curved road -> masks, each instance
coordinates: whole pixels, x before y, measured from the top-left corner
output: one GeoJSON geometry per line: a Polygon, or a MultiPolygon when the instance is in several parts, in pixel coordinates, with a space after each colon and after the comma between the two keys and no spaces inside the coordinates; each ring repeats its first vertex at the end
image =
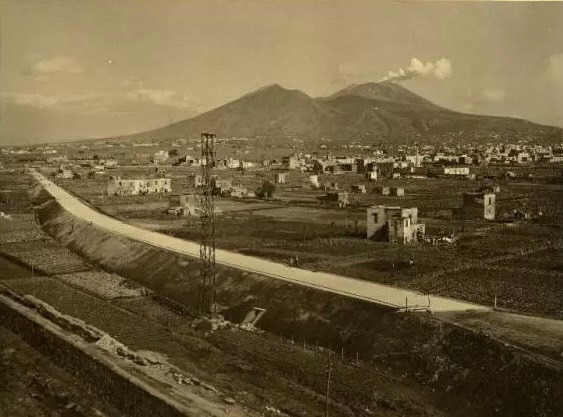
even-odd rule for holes
{"type": "MultiPolygon", "coordinates": [[[[425,295],[412,291],[328,273],[311,271],[292,267],[266,260],[219,249],[216,249],[216,260],[218,264],[294,283],[399,309],[404,309],[406,304],[410,308],[415,306],[427,308],[435,312],[473,310],[489,310],[489,307],[449,298],[425,295]]],[[[31,173],[45,189],[50,194],[71,214],[96,226],[117,234],[161,248],[169,250],[192,257],[199,258],[199,244],[133,226],[100,213],[92,208],[51,181],[35,170],[30,170],[31,173]]]]}

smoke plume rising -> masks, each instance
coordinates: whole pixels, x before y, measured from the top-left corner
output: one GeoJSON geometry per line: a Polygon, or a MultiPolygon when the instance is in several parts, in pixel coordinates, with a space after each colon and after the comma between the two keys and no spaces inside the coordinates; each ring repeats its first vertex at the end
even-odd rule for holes
{"type": "Polygon", "coordinates": [[[380,82],[389,81],[397,81],[406,80],[421,76],[434,76],[439,79],[443,79],[448,78],[451,73],[452,69],[450,60],[446,58],[442,58],[433,63],[429,62],[424,63],[416,58],[412,58],[409,66],[405,68],[400,68],[396,71],[391,71],[384,77],[380,79],[380,82]]]}

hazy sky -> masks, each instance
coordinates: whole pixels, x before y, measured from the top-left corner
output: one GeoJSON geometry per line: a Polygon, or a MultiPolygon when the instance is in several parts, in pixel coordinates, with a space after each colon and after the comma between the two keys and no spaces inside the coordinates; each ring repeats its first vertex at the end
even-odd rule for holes
{"type": "Polygon", "coordinates": [[[66,139],[126,133],[159,126],[210,109],[267,84],[277,83],[287,88],[297,88],[313,96],[328,95],[351,83],[379,80],[391,71],[407,70],[413,58],[432,63],[444,58],[451,70],[439,77],[433,72],[402,83],[408,88],[443,106],[466,112],[522,117],[534,121],[563,127],[563,3],[490,3],[474,2],[450,3],[286,1],[271,2],[147,1],[11,1],[1,0],[0,84],[2,108],[0,122],[0,143],[7,143],[24,138],[41,139],[66,139]]]}

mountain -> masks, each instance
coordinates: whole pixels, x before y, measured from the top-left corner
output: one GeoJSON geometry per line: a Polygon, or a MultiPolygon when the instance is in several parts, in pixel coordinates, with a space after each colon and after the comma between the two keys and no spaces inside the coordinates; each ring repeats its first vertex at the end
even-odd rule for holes
{"type": "Polygon", "coordinates": [[[330,98],[335,98],[343,96],[357,96],[373,100],[394,102],[414,105],[436,110],[446,110],[440,107],[426,99],[415,94],[398,84],[390,82],[369,82],[362,84],[353,84],[333,94],[330,98]]]}
{"type": "Polygon", "coordinates": [[[313,98],[298,90],[288,90],[276,84],[262,88],[217,108],[194,117],[156,129],[118,138],[140,140],[197,137],[204,131],[212,131],[223,137],[253,137],[281,141],[293,138],[299,138],[309,141],[324,139],[343,142],[360,138],[401,144],[407,139],[419,138],[427,142],[443,140],[443,134],[457,140],[485,137],[489,141],[497,135],[502,138],[531,134],[545,139],[554,135],[561,139],[562,129],[535,124],[524,120],[505,117],[482,116],[455,112],[441,107],[397,84],[386,82],[352,85],[328,97],[313,98]]]}
{"type": "Polygon", "coordinates": [[[307,136],[315,134],[318,128],[320,116],[320,110],[315,100],[299,90],[288,90],[276,84],[262,88],[217,108],[192,118],[168,125],[162,128],[127,136],[124,138],[173,138],[197,136],[204,131],[213,131],[219,136],[234,136],[241,137],[289,135],[302,136],[307,136]]]}

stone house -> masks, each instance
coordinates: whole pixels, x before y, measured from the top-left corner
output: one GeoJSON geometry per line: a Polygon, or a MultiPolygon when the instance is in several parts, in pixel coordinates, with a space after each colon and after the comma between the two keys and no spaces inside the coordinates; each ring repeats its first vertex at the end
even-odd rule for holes
{"type": "Polygon", "coordinates": [[[417,241],[423,237],[425,233],[425,225],[418,222],[418,210],[416,207],[408,208],[384,206],[372,206],[367,209],[367,238],[394,243],[404,244],[417,241]]]}

